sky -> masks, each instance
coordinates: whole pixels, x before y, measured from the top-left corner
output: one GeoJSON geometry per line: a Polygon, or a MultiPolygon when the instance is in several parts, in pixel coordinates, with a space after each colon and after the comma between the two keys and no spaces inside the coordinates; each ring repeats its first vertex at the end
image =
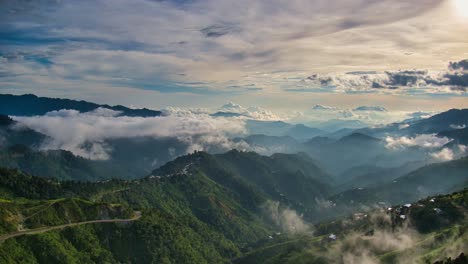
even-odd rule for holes
{"type": "Polygon", "coordinates": [[[371,123],[388,122],[406,118],[414,112],[432,113],[453,108],[468,108],[468,0],[341,0],[239,0],[235,1],[217,0],[37,0],[0,0],[0,93],[24,94],[31,93],[42,96],[82,99],[95,102],[180,111],[187,109],[235,110],[269,119],[278,119],[300,122],[322,118],[373,119],[371,123]],[[361,106],[372,106],[363,111],[357,109],[361,106]]]}

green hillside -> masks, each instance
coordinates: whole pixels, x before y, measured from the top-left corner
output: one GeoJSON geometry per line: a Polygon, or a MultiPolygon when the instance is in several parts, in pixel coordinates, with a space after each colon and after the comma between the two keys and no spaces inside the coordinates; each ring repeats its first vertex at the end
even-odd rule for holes
{"type": "Polygon", "coordinates": [[[102,161],[92,161],[84,158],[78,157],[67,151],[61,150],[35,151],[23,145],[16,145],[0,151],[0,167],[9,168],[16,168],[35,175],[45,177],[52,175],[56,178],[62,180],[95,181],[112,178],[121,178],[124,176],[118,166],[102,161]]]}
{"type": "MultiPolygon", "coordinates": [[[[250,197],[250,193],[260,194],[270,200],[279,201],[285,206],[293,208],[304,214],[308,218],[312,220],[317,217],[316,210],[317,199],[323,199],[329,196],[331,188],[332,178],[318,166],[314,160],[304,154],[275,154],[269,157],[259,155],[253,152],[241,152],[234,149],[224,154],[212,155],[202,152],[181,157],[154,171],[153,176],[165,175],[184,170],[188,166],[195,171],[199,171],[215,182],[239,194],[241,199],[246,199],[250,197]]],[[[258,202],[245,201],[242,206],[249,208],[258,206],[258,202]]]]}
{"type": "MultiPolygon", "coordinates": [[[[391,207],[395,210],[387,213],[386,209],[366,211],[353,216],[319,223],[314,230],[305,220],[315,222],[331,217],[339,210],[342,215],[347,213],[337,205],[326,209],[319,206],[319,200],[324,200],[333,192],[330,177],[305,154],[278,154],[268,157],[249,152],[230,151],[224,154],[214,155],[198,152],[178,158],[154,171],[147,177],[134,180],[110,180],[90,182],[65,181],[33,176],[15,169],[0,169],[0,207],[1,226],[0,263],[230,263],[332,263],[340,260],[335,259],[337,250],[349,253],[351,257],[362,258],[351,246],[358,245],[369,253],[369,257],[390,264],[405,254],[433,261],[456,255],[448,255],[450,245],[460,245],[466,240],[466,217],[467,191],[445,196],[431,197],[414,204],[408,211],[401,206],[391,207]],[[304,221],[305,229],[291,231],[283,225],[296,223],[304,221]],[[388,247],[375,243],[384,238],[393,241],[388,247]],[[276,204],[276,213],[268,209],[271,203],[276,204]],[[412,242],[404,247],[394,246],[406,241],[412,242]],[[330,240],[330,234],[337,234],[338,240],[330,240]],[[275,217],[287,217],[279,222],[275,217]],[[405,220],[399,217],[405,213],[405,220]]],[[[432,181],[443,172],[465,172],[465,159],[436,165],[415,171],[401,178],[408,181],[408,186],[425,183],[426,176],[432,181]]],[[[443,191],[455,186],[448,184],[435,191],[443,191]]],[[[456,174],[454,178],[444,177],[449,181],[460,180],[456,174]]],[[[459,246],[456,254],[466,251],[459,246]]],[[[360,210],[360,206],[353,206],[352,211],[360,210]]]]}
{"type": "MultiPolygon", "coordinates": [[[[217,183],[199,171],[175,173],[161,178],[153,177],[133,181],[81,182],[59,182],[28,175],[16,170],[1,169],[0,174],[0,187],[3,201],[2,212],[2,227],[5,233],[14,232],[28,213],[34,215],[23,226],[30,228],[60,225],[67,222],[86,221],[96,216],[102,216],[100,208],[128,208],[142,212],[142,218],[130,223],[99,223],[65,228],[61,230],[54,230],[39,234],[10,238],[1,244],[0,251],[4,263],[78,263],[127,262],[146,263],[150,262],[167,263],[222,263],[240,255],[242,248],[268,235],[273,227],[262,219],[260,206],[267,200],[248,186],[238,181],[235,190],[217,183]],[[83,247],[92,247],[95,253],[87,255],[79,253],[83,247]],[[63,200],[59,197],[70,197],[63,200]]],[[[231,175],[225,174],[226,180],[231,175]]]]}
{"type": "Polygon", "coordinates": [[[275,237],[244,256],[235,260],[235,263],[351,263],[393,263],[431,263],[448,258],[456,259],[462,252],[467,252],[468,228],[466,217],[468,210],[468,190],[448,195],[432,197],[419,201],[408,208],[404,206],[393,206],[391,211],[385,208],[364,214],[357,214],[337,220],[317,225],[314,234],[307,234],[291,237],[275,237]],[[401,214],[405,216],[405,219],[401,218],[401,214]]]}
{"type": "Polygon", "coordinates": [[[417,200],[430,195],[434,195],[444,193],[448,193],[468,187],[468,158],[462,158],[462,159],[446,162],[427,165],[395,179],[387,183],[367,188],[354,188],[340,193],[330,198],[339,207],[343,210],[366,206],[372,206],[382,202],[387,204],[404,203],[417,200]]]}

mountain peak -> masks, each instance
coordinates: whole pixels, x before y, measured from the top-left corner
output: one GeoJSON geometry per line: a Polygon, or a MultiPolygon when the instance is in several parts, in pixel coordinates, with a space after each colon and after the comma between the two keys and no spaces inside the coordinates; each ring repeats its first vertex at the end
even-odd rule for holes
{"type": "Polygon", "coordinates": [[[381,141],[378,139],[362,133],[355,132],[347,136],[342,137],[339,141],[342,142],[357,141],[355,140],[364,141],[371,141],[376,142],[381,141]]]}

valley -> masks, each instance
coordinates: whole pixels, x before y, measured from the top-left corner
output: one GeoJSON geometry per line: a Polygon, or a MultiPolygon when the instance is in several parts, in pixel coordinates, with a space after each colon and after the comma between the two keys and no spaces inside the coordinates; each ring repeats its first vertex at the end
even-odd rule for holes
{"type": "MultiPolygon", "coordinates": [[[[352,130],[338,138],[323,131],[296,128],[280,123],[255,123],[256,132],[270,131],[269,135],[233,135],[227,139],[243,147],[225,151],[207,146],[206,151],[187,151],[191,145],[177,137],[113,137],[104,139],[109,149],[108,158],[103,160],[80,156],[72,150],[44,148],[53,139],[47,130],[38,131],[24,124],[30,120],[1,115],[0,134],[4,139],[0,149],[0,263],[204,263],[348,263],[366,261],[370,263],[432,263],[450,258],[463,258],[462,253],[466,253],[468,159],[462,152],[464,129],[448,132],[444,115],[453,116],[454,110],[411,123],[433,133],[423,138],[433,145],[404,145],[417,140],[418,132],[389,135],[395,125],[389,125],[385,137],[380,137],[384,128],[352,130]],[[452,160],[436,160],[436,153],[450,150],[452,160]],[[401,145],[396,146],[388,137],[403,137],[401,145]],[[273,133],[275,127],[279,127],[277,134],[273,133]],[[310,132],[310,139],[303,139],[310,132]]],[[[82,148],[87,151],[93,151],[91,146],[97,143],[89,141],[82,148]]],[[[137,117],[149,122],[158,117],[137,117]]],[[[465,118],[465,110],[455,116],[465,118]]]]}

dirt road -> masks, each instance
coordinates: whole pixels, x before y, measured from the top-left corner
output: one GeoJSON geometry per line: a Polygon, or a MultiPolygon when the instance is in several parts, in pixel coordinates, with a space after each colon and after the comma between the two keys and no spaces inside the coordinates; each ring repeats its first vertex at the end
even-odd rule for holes
{"type": "Polygon", "coordinates": [[[128,219],[108,219],[94,220],[72,223],[55,226],[44,227],[33,229],[26,230],[2,235],[0,235],[0,242],[2,242],[8,239],[24,235],[29,235],[42,233],[54,230],[59,230],[68,227],[77,226],[87,224],[99,223],[130,222],[135,221],[141,218],[141,212],[137,211],[136,210],[133,217],[128,219]]]}

